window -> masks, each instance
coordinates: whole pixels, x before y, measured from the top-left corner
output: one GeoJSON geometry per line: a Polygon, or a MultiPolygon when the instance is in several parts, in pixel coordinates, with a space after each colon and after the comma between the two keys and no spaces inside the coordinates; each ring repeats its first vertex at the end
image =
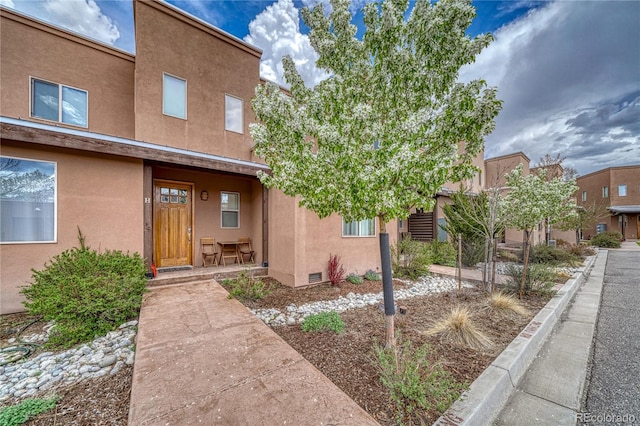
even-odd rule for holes
{"type": "Polygon", "coordinates": [[[221,192],[221,228],[239,228],[239,193],[229,192],[221,192]]]}
{"type": "Polygon", "coordinates": [[[608,190],[608,186],[603,186],[602,191],[602,196],[603,198],[607,198],[609,197],[608,190]]]}
{"type": "Polygon", "coordinates": [[[186,119],[187,115],[187,84],[186,80],[164,73],[163,76],[163,114],[173,116],[179,118],[186,119]]]}
{"type": "Polygon", "coordinates": [[[31,79],[31,116],[34,117],[82,127],[87,127],[88,121],[88,93],[89,92],[60,84],[35,79],[31,79]]]}
{"type": "Polygon", "coordinates": [[[0,156],[0,242],[5,243],[32,242],[54,242],[56,238],[56,163],[51,162],[0,156]]]}
{"type": "Polygon", "coordinates": [[[225,95],[225,129],[231,131],[239,133],[243,133],[244,128],[243,125],[243,100],[239,98],[229,95],[225,95]]]}
{"type": "Polygon", "coordinates": [[[478,174],[478,182],[479,186],[482,186],[482,171],[479,171],[478,174]]]}
{"type": "Polygon", "coordinates": [[[366,219],[368,220],[356,221],[347,223],[343,219],[343,233],[342,231],[343,236],[375,236],[375,224],[374,219],[366,219]]]}
{"type": "Polygon", "coordinates": [[[584,191],[582,193],[582,201],[585,202],[587,201],[587,193],[588,192],[584,191]]]}
{"type": "Polygon", "coordinates": [[[619,185],[618,186],[618,195],[621,196],[627,196],[627,185],[625,184],[621,184],[619,185]]]}

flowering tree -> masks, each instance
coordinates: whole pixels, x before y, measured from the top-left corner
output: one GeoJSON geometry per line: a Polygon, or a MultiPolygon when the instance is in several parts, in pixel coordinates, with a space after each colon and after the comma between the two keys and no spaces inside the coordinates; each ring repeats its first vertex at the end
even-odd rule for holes
{"type": "Polygon", "coordinates": [[[483,149],[483,137],[494,129],[494,119],[502,105],[496,98],[496,91],[478,79],[465,84],[457,82],[459,67],[473,62],[475,57],[492,40],[488,34],[471,39],[464,33],[475,15],[469,0],[441,0],[432,5],[428,0],[418,0],[406,21],[407,0],[385,0],[382,4],[368,3],[364,10],[365,35],[361,41],[356,36],[356,28],[352,23],[348,0],[332,0],[333,11],[326,18],[321,3],[312,10],[303,9],[302,15],[310,30],[310,42],[319,55],[317,66],[327,71],[329,77],[312,88],[306,87],[291,58],[284,57],[285,80],[291,86],[289,95],[271,83],[257,87],[253,107],[259,122],[250,125],[251,134],[256,143],[255,152],[269,164],[272,173],[259,176],[265,186],[278,188],[288,195],[300,197],[300,205],[317,213],[320,218],[338,212],[347,222],[378,217],[379,227],[388,347],[394,344],[393,318],[394,310],[389,243],[386,224],[391,219],[408,217],[410,207],[434,208],[433,196],[444,182],[469,178],[474,171],[469,162],[483,149]]]}
{"type": "Polygon", "coordinates": [[[530,240],[533,229],[542,221],[547,219],[551,225],[565,220],[576,214],[576,205],[575,200],[572,196],[578,188],[575,184],[575,180],[565,181],[560,177],[548,180],[546,176],[546,170],[542,169],[536,174],[524,175],[521,163],[510,173],[505,176],[509,191],[503,200],[502,209],[507,221],[507,225],[524,231],[524,261],[522,279],[520,290],[520,297],[523,298],[528,263],[530,240]]]}

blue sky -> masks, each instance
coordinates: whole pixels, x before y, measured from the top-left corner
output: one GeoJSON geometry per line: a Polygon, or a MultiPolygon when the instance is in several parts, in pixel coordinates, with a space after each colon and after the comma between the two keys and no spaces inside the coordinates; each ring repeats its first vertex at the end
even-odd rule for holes
{"type": "MultiPolygon", "coordinates": [[[[546,154],[566,156],[565,165],[576,168],[581,175],[607,167],[640,163],[640,1],[560,0],[535,1],[527,0],[504,1],[473,1],[478,15],[469,29],[470,36],[488,32],[494,33],[495,41],[477,57],[476,63],[462,68],[459,78],[464,81],[481,77],[498,89],[498,97],[504,101],[502,111],[496,121],[496,130],[486,138],[485,158],[522,151],[535,163],[546,154]]],[[[307,30],[299,15],[300,8],[329,0],[228,1],[208,0],[168,0],[171,4],[263,50],[261,73],[265,78],[282,82],[280,58],[290,53],[306,83],[313,84],[325,77],[314,65],[315,58],[306,36],[307,30]]],[[[130,52],[135,50],[131,0],[0,0],[1,4],[130,52]]],[[[360,9],[366,0],[353,0],[355,10],[360,9]]],[[[356,15],[354,23],[361,22],[356,15]]]]}

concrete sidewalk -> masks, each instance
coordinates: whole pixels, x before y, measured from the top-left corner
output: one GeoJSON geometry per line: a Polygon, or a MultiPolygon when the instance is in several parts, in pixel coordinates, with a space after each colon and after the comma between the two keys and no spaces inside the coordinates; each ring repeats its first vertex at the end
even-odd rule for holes
{"type": "Polygon", "coordinates": [[[342,424],[373,425],[377,424],[368,414],[238,301],[227,298],[227,292],[214,280],[154,288],[145,295],[140,315],[129,414],[129,425],[270,425],[280,424],[303,425],[342,424]]]}
{"type": "Polygon", "coordinates": [[[517,383],[516,389],[498,416],[495,425],[529,425],[533,424],[554,425],[575,425],[582,399],[595,327],[597,319],[608,251],[601,251],[587,280],[578,291],[574,299],[562,315],[558,324],[523,377],[517,383]]]}

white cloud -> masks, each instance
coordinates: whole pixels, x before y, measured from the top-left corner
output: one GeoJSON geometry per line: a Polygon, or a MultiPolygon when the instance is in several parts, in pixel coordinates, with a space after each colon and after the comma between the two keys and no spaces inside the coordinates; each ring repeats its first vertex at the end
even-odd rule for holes
{"type": "Polygon", "coordinates": [[[12,7],[19,11],[94,39],[108,44],[113,45],[120,36],[119,29],[110,17],[106,16],[94,0],[52,0],[40,1],[18,0],[0,0],[14,3],[12,7]]]}
{"type": "Polygon", "coordinates": [[[0,0],[0,5],[6,7],[11,8],[15,8],[15,6],[12,0],[0,0]]]}
{"type": "Polygon", "coordinates": [[[254,19],[249,25],[249,34],[243,39],[263,50],[260,72],[262,77],[284,85],[282,58],[287,55],[291,56],[299,72],[307,85],[313,86],[322,80],[326,78],[326,74],[315,65],[318,56],[310,44],[308,36],[301,34],[299,13],[292,0],[278,0],[277,2],[269,6],[254,19]]]}
{"type": "Polygon", "coordinates": [[[640,34],[637,18],[640,14],[640,2],[580,2],[557,1],[531,11],[520,19],[498,30],[495,34],[495,40],[477,59],[476,63],[461,70],[461,79],[484,78],[490,86],[498,86],[498,96],[504,101],[503,110],[497,119],[495,132],[487,138],[486,156],[491,157],[522,150],[535,162],[546,153],[567,156],[565,164],[576,168],[583,174],[613,165],[638,163],[640,159],[640,100],[640,50],[636,47],[640,34]]]}

